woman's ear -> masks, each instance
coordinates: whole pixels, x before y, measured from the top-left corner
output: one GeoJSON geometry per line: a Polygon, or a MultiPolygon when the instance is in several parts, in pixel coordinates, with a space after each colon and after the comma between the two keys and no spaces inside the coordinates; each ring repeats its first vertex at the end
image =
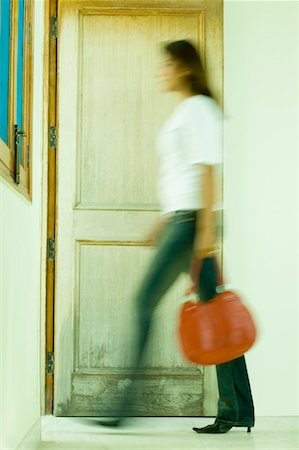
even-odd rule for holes
{"type": "Polygon", "coordinates": [[[191,69],[187,66],[180,62],[178,62],[177,65],[177,70],[180,76],[186,76],[191,75],[191,69]]]}
{"type": "Polygon", "coordinates": [[[181,74],[185,76],[188,76],[192,74],[192,73],[191,69],[187,66],[182,66],[181,69],[181,74]]]}

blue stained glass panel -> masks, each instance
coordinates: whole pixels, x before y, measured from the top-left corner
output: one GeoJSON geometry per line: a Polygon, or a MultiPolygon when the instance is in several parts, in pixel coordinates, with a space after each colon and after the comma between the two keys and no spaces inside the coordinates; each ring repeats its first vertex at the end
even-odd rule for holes
{"type": "Polygon", "coordinates": [[[1,57],[0,70],[0,137],[8,146],[8,114],[9,82],[10,41],[10,0],[1,0],[0,5],[0,53],[1,57]]]}

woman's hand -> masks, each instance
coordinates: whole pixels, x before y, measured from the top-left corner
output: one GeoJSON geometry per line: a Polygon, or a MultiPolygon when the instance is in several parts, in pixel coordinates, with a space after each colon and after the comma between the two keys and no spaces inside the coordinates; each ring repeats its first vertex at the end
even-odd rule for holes
{"type": "Polygon", "coordinates": [[[184,294],[185,295],[190,295],[196,293],[198,289],[199,274],[201,270],[203,259],[207,257],[211,256],[217,252],[215,234],[212,227],[208,227],[204,229],[197,232],[194,241],[194,255],[191,261],[189,273],[190,275],[191,281],[184,294]]]}
{"type": "Polygon", "coordinates": [[[144,246],[154,246],[157,240],[165,228],[168,221],[167,219],[162,217],[158,221],[145,238],[142,242],[144,246]]]}
{"type": "Polygon", "coordinates": [[[199,229],[196,233],[194,240],[194,256],[197,258],[204,258],[213,254],[216,250],[216,241],[215,234],[213,225],[203,229],[199,229]]]}

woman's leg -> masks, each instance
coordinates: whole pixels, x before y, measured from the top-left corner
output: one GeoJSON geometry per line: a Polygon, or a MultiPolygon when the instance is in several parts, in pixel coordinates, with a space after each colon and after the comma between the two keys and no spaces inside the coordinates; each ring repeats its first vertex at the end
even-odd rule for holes
{"type": "Polygon", "coordinates": [[[239,426],[249,426],[253,427],[255,422],[254,413],[254,408],[252,396],[248,374],[244,355],[226,363],[220,364],[216,366],[219,392],[218,411],[216,422],[232,424],[239,426]]]}
{"type": "MultiPolygon", "coordinates": [[[[237,426],[245,426],[249,427],[254,425],[254,409],[249,380],[244,355],[234,360],[222,364],[216,365],[216,369],[219,394],[217,419],[215,423],[219,423],[237,426]]],[[[199,296],[202,301],[209,301],[216,295],[217,275],[214,258],[205,258],[200,275],[199,286],[199,296]]],[[[213,428],[207,428],[210,426],[195,430],[198,432],[203,431],[207,431],[213,432],[213,428]]]]}
{"type": "Polygon", "coordinates": [[[137,346],[137,366],[140,365],[148,340],[153,313],[162,298],[175,281],[181,272],[189,266],[192,255],[193,246],[194,222],[181,222],[175,219],[169,226],[159,244],[157,252],[139,289],[135,297],[138,319],[139,336],[137,346]]]}
{"type": "MultiPolygon", "coordinates": [[[[175,216],[168,225],[158,243],[157,251],[135,296],[137,315],[138,331],[135,350],[134,360],[132,364],[132,380],[139,373],[142,367],[143,359],[150,334],[152,317],[155,309],[164,295],[177,278],[180,273],[188,268],[192,257],[195,226],[194,214],[189,213],[185,215],[175,216]]],[[[136,394],[136,388],[132,382],[124,396],[120,410],[116,415],[120,417],[124,416],[133,415],[133,410],[136,394]]]]}

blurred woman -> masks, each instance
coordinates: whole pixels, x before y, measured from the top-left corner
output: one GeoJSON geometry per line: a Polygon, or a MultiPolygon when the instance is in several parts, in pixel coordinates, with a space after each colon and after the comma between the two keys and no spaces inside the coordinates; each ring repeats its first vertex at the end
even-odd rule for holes
{"type": "MultiPolygon", "coordinates": [[[[158,189],[161,213],[157,224],[146,239],[147,242],[157,246],[157,251],[143,280],[136,295],[136,302],[138,322],[138,339],[135,351],[135,361],[133,366],[136,370],[140,369],[150,330],[153,313],[163,296],[176,280],[180,273],[192,267],[189,292],[197,291],[201,301],[210,301],[217,293],[217,273],[214,259],[216,235],[214,191],[215,167],[222,163],[221,136],[222,112],[209,88],[198,52],[189,41],[181,40],[162,44],[163,57],[158,75],[164,91],[176,92],[180,101],[160,131],[157,140],[157,150],[160,160],[160,167],[158,189]],[[199,260],[203,264],[200,273],[195,272],[199,260]]],[[[225,433],[233,427],[247,427],[248,431],[254,426],[254,408],[244,356],[216,366],[219,392],[218,411],[215,423],[202,428],[192,428],[199,433],[225,433]]],[[[101,420],[100,424],[108,426],[119,426],[134,409],[133,394],[135,390],[133,381],[124,397],[115,419],[101,420]]]]}

